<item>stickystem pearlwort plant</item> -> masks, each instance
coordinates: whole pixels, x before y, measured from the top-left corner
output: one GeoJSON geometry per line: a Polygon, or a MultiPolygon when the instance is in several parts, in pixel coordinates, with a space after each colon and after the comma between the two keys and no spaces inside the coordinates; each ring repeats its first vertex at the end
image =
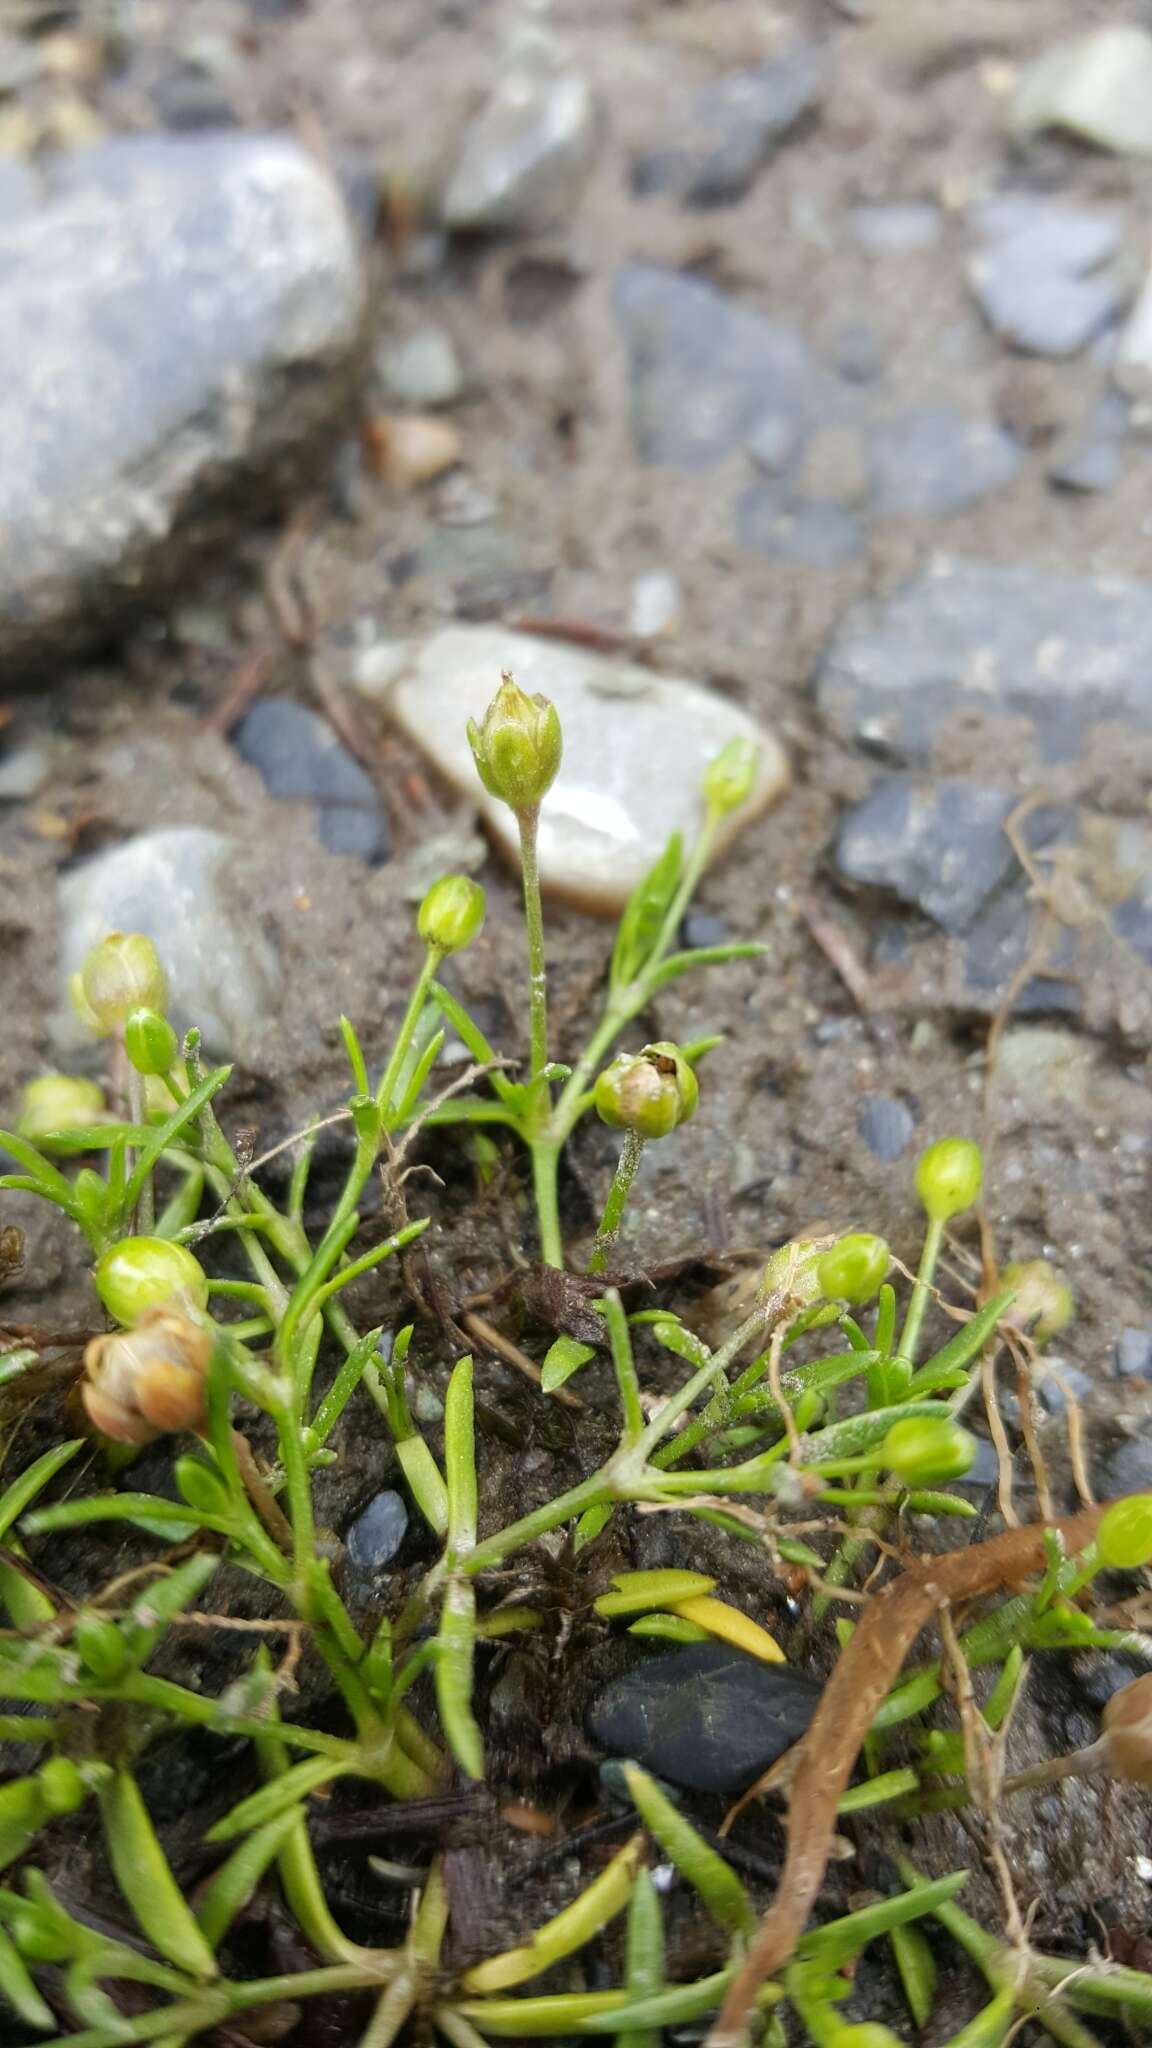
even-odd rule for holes
{"type": "MultiPolygon", "coordinates": [[[[308,2001],[353,1997],[350,2040],[382,2048],[410,2025],[464,2048],[495,2038],[612,2035],[643,2048],[666,2027],[712,2020],[714,2042],[813,2040],[821,2048],[875,2048],[898,2039],[885,2023],[843,2017],[858,1957],[888,1940],[914,2023],[930,2017],[936,1964],[917,1924],[932,1915],[983,1973],[989,1996],[951,2048],[997,2040],[1040,2015],[1051,2038],[1084,2047],[1093,2013],[1152,2025],[1152,1976],[1102,1960],[1036,1954],[1006,1894],[1007,1934],[988,1934],[955,1905],[965,1871],[927,1881],[908,1865],[898,1885],[812,1927],[837,1829],[854,1815],[967,1812],[998,1868],[998,1800],[1076,1770],[1146,1787],[1152,1774],[1146,1679],[1115,1695],[1098,1743],[1009,1778],[999,1741],[1038,1649],[1148,1649],[1138,1630],[1096,1613],[1097,1580],[1152,1561],[1152,1499],[1141,1497],[964,1545],[975,1440],[962,1418],[1000,1343],[1026,1344],[1060,1326],[1051,1273],[1018,1269],[954,1320],[947,1342],[921,1356],[948,1230],[979,1200],[984,1161],[971,1140],[942,1138],[917,1164],[925,1241],[901,1321],[885,1237],[867,1228],[765,1248],[741,1317],[713,1346],[621,1261],[620,1229],[646,1146],[686,1142],[716,1041],[644,1040],[638,1021],[679,976],[761,952],[754,944],[678,950],[677,933],[722,821],[749,797],[757,764],[746,746],[729,746],[705,774],[696,842],[671,841],[620,918],[598,1017],[569,1064],[552,1043],[536,827],[563,755],[556,709],[505,678],[470,740],[485,787],[515,813],[521,846],[527,963],[524,1048],[495,1048],[441,975],[483,926],[484,891],[462,875],[435,882],[420,907],[412,991],[393,1041],[374,1061],[343,1018],[351,1091],[339,1116],[351,1140],[343,1183],[317,1229],[306,1222],[318,1124],[297,1139],[287,1195],[276,1201],[229,1138],[221,1107],[230,1069],[205,1069],[196,1032],[177,1045],[157,951],[139,934],[112,934],[87,959],[74,990],[78,1013],[107,1041],[122,1100],[66,1075],[30,1083],[2,1184],[50,1202],[77,1226],[110,1327],[87,1342],[79,1394],[90,1431],[48,1448],[0,1494],[0,1735],[28,1758],[0,1789],[0,1993],[28,2031],[82,2045],[289,2037],[308,2001]],[[808,1730],[771,1774],[792,1812],[784,1874],[764,1919],[726,1847],[637,1762],[622,1771],[628,1833],[555,1913],[526,1913],[518,1940],[476,1960],[453,1948],[451,1865],[437,1856],[405,1874],[413,1905],[406,1935],[378,1948],[346,1933],[312,1838],[335,1786],[357,1780],[399,1816],[453,1811],[452,1780],[486,1780],[485,1670],[507,1635],[537,1636],[561,1658],[567,1627],[730,1645],[765,1664],[784,1662],[779,1635],[727,1598],[717,1577],[687,1568],[605,1572],[629,1515],[704,1521],[761,1561],[765,1609],[784,1613],[791,1649],[815,1654],[836,1606],[842,1653],[808,1730]],[[362,1329],[347,1308],[352,1283],[407,1254],[435,1225],[410,1211],[413,1157],[426,1128],[505,1131],[530,1158],[539,1262],[578,1323],[542,1345],[536,1401],[555,1404],[594,1360],[610,1363],[619,1420],[605,1453],[593,1433],[575,1481],[503,1525],[486,1492],[472,1357],[455,1359],[438,1437],[428,1436],[420,1380],[442,1328],[362,1329]],[[390,1441],[435,1561],[366,1616],[345,1598],[314,1493],[352,1421],[390,1441]],[[181,1728],[225,1740],[247,1789],[174,1864],[139,1787],[151,1750],[181,1728]],[[592,1241],[564,1241],[558,1163],[580,1119],[594,1110],[622,1140],[592,1241]],[[123,1523],[147,1541],[146,1561],[77,1599],[52,1580],[45,1538],[81,1545],[97,1523],[123,1523]],[[236,1680],[214,1695],[173,1674],[167,1651],[185,1628],[249,1631],[259,1644],[236,1680]],[[60,1828],[83,1815],[100,1836],[114,1919],[61,1892],[45,1873],[60,1828]],[[712,1923],[710,1968],[670,1967],[657,1867],[674,1870],[712,1923]],[[516,1574],[557,1547],[570,1588],[564,1627],[524,1597],[516,1574]],[[580,1989],[575,1962],[616,1919],[627,1925],[608,1988],[580,1989]],[[252,1932],[275,1895],[292,1919],[291,1967],[252,1932]],[[258,1617],[211,1612],[212,1588],[241,1576],[260,1593],[258,1617]],[[896,1734],[948,1696],[961,1726],[924,1729],[918,1751],[896,1734]],[[295,1672],[305,1648],[327,1674],[298,1718],[295,1672]],[[134,1461],[163,1443],[167,1491],[133,1484],[134,1461]],[[442,1086],[438,1061],[453,1030],[472,1063],[442,1086]],[[98,1459],[96,1491],[66,1492],[83,1452],[98,1459]],[[998,1673],[981,1705],[970,1674],[998,1673]]],[[[46,1347],[24,1332],[0,1354],[0,1387],[13,1413],[43,1385],[46,1347]]]]}

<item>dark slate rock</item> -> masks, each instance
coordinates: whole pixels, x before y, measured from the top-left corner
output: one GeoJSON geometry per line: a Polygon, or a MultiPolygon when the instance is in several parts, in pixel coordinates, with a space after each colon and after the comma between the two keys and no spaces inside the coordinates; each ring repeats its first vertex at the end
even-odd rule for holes
{"type": "Polygon", "coordinates": [[[1022,350],[1055,358],[1080,352],[1122,308],[1127,294],[1121,274],[1100,268],[1120,252],[1123,225],[1116,215],[1087,213],[1026,194],[1001,196],[975,209],[974,220],[987,245],[969,263],[970,282],[987,320],[1003,338],[1022,350]]]}
{"type": "Polygon", "coordinates": [[[193,136],[124,136],[51,162],[42,199],[0,213],[0,440],[5,456],[0,481],[0,663],[10,671],[107,629],[172,586],[191,552],[249,527],[253,504],[294,483],[350,394],[357,364],[366,291],[355,242],[337,189],[315,159],[287,137],[213,133],[193,136]]]}
{"type": "Polygon", "coordinates": [[[329,850],[377,863],[387,858],[389,850],[387,820],[378,794],[369,776],[321,717],[288,698],[261,698],[246,715],[233,737],[241,756],[258,770],[271,796],[278,799],[310,799],[318,805],[318,835],[329,850]]]}
{"type": "MultiPolygon", "coordinates": [[[[994,1011],[1026,961],[1034,942],[1036,905],[1029,883],[1023,878],[1002,890],[979,914],[965,935],[961,996],[977,1011],[994,1011]]],[[[1044,973],[1031,977],[1013,998],[1013,1015],[1021,1017],[1055,1014],[1078,1015],[1083,1005],[1076,968],[1074,933],[1065,927],[1056,935],[1046,952],[1044,973]]]]}
{"type": "Polygon", "coordinates": [[[1017,440],[991,422],[969,419],[947,407],[919,407],[873,425],[869,437],[869,455],[876,512],[881,516],[941,516],[958,513],[1011,482],[1020,469],[1023,455],[1017,440]]]}
{"type": "Polygon", "coordinates": [[[820,102],[828,73],[823,53],[812,45],[800,44],[758,69],[732,74],[699,92],[684,122],[685,139],[672,148],[639,157],[633,165],[632,184],[639,196],[671,192],[693,206],[716,208],[739,200],[777,147],[820,102]]]}
{"type": "Polygon", "coordinates": [[[864,530],[860,518],[844,506],[831,500],[795,498],[768,484],[751,486],[739,496],[735,509],[736,534],[741,544],[771,559],[808,567],[835,568],[858,556],[864,544],[864,530]]]}
{"type": "Polygon", "coordinates": [[[349,1563],[359,1575],[372,1575],[387,1566],[399,1550],[408,1526],[408,1509],[402,1497],[396,1491],[386,1490],[378,1493],[346,1531],[345,1542],[349,1563]]]}
{"type": "Polygon", "coordinates": [[[1001,828],[1017,801],[1010,793],[959,777],[924,783],[909,776],[886,776],[842,823],[835,850],[835,864],[845,880],[892,890],[903,902],[920,909],[950,935],[965,931],[995,888],[1009,876],[1016,858],[1001,828]]]}
{"type": "Polygon", "coordinates": [[[817,677],[817,699],[827,720],[841,736],[905,760],[925,758],[944,726],[961,715],[1022,714],[1032,719],[1042,759],[1074,755],[1095,721],[1119,719],[1146,732],[1152,729],[1152,585],[956,559],[940,561],[888,599],[867,601],[853,609],[831,643],[817,677]]]}
{"type": "Polygon", "coordinates": [[[741,1792],[806,1732],[821,1693],[819,1684],[783,1666],[769,1665],[720,1643],[701,1643],[671,1654],[648,1658],[600,1690],[588,1710],[588,1728],[593,1739],[613,1755],[628,1757],[684,1789],[724,1794],[741,1792]]]}
{"type": "Polygon", "coordinates": [[[857,1113],[857,1129],[861,1138],[873,1155],[883,1163],[892,1163],[905,1151],[915,1131],[915,1120],[908,1106],[898,1098],[870,1092],[861,1100],[857,1113]]]}
{"type": "Polygon", "coordinates": [[[1127,1327],[1121,1330],[1114,1344],[1114,1366],[1117,1376],[1152,1379],[1152,1328],[1127,1327]]]}
{"type": "Polygon", "coordinates": [[[747,445],[767,415],[782,412],[796,417],[803,427],[825,417],[835,389],[835,379],[821,366],[797,332],[740,305],[707,282],[652,266],[628,265],[617,276],[613,302],[627,345],[631,386],[631,421],[635,445],[643,461],[692,469],[709,467],[747,445]]]}

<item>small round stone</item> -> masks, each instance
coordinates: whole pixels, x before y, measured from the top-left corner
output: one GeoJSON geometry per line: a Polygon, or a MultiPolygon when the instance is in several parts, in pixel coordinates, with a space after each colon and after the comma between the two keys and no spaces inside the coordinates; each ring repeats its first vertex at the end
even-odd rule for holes
{"type": "Polygon", "coordinates": [[[345,1537],[346,1550],[350,1562],[359,1573],[372,1574],[387,1566],[398,1551],[408,1527],[408,1509],[402,1497],[393,1490],[384,1490],[374,1498],[350,1526],[345,1537]]]}
{"type": "Polygon", "coordinates": [[[894,1162],[907,1147],[915,1131],[915,1119],[905,1103],[898,1098],[870,1093],[862,1099],[857,1112],[857,1131],[874,1157],[884,1163],[894,1162]]]}

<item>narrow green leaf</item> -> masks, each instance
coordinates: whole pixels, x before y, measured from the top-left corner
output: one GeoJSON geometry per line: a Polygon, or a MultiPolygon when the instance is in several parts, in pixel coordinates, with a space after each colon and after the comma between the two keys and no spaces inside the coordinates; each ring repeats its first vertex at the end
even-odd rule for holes
{"type": "Polygon", "coordinates": [[[342,1013],[339,1020],[339,1027],[352,1075],[355,1091],[362,1096],[369,1096],[371,1091],[365,1058],[357,1033],[349,1018],[342,1013]]]}
{"type": "Polygon", "coordinates": [[[142,1932],[162,1956],[195,1977],[211,1977],[217,1973],[212,1953],[169,1867],[133,1775],[122,1769],[99,1792],[109,1856],[117,1883],[142,1932]]]}
{"type": "Polygon", "coordinates": [[[324,1756],[306,1759],[289,1767],[239,1802],[207,1831],[204,1838],[208,1843],[222,1842],[280,1819],[288,1808],[297,1809],[308,1795],[346,1773],[352,1765],[324,1756]]]}
{"type": "Polygon", "coordinates": [[[686,1881],[693,1886],[714,1918],[733,1933],[748,1934],[755,1923],[755,1913],[745,1888],[730,1866],[705,1841],[660,1789],[653,1778],[636,1764],[626,1764],[623,1771],[630,1796],[644,1822],[686,1881]]]}
{"type": "Polygon", "coordinates": [[[931,1949],[921,1928],[912,1922],[892,1929],[889,1937],[905,1997],[916,2026],[921,2029],[926,2028],[933,2006],[938,1978],[938,1971],[931,1949]]]}
{"type": "Polygon", "coordinates": [[[953,1899],[968,1881],[968,1872],[959,1871],[933,1882],[919,1885],[890,1899],[880,1901],[806,1933],[797,1944],[796,1955],[800,1961],[816,1961],[823,1967],[837,1969],[857,1955],[869,1942],[899,1926],[933,1912],[953,1899]]]}
{"type": "MultiPolygon", "coordinates": [[[[499,1060],[496,1052],[465,1008],[441,983],[435,981],[430,985],[429,994],[460,1038],[476,1063],[491,1067],[499,1060]]],[[[510,1082],[497,1066],[488,1078],[498,1096],[519,1115],[526,1102],[526,1091],[518,1084],[510,1082]]]]}
{"type": "Polygon", "coordinates": [[[128,1213],[135,1208],[146,1181],[163,1153],[227,1082],[233,1070],[230,1064],[210,1072],[151,1134],[139,1154],[131,1177],[124,1191],[122,1211],[128,1213]]]}
{"type": "Polygon", "coordinates": [[[677,832],[672,834],[659,857],[635,888],[621,916],[614,945],[610,968],[610,988],[615,991],[631,982],[648,962],[676,893],[683,869],[683,836],[677,832]]]}
{"type": "Polygon", "coordinates": [[[596,1355],[596,1347],[585,1344],[567,1335],[561,1335],[554,1340],[544,1359],[541,1371],[541,1388],[544,1393],[554,1393],[596,1355]]]}
{"type": "Polygon", "coordinates": [[[0,1929],[0,1998],[7,2002],[26,2024],[39,2029],[49,2029],[56,2025],[55,2016],[40,1995],[21,1957],[7,1933],[0,1929]]]}
{"type": "Polygon", "coordinates": [[[0,1542],[4,1538],[35,1497],[60,1469],[71,1460],[84,1445],[84,1439],[74,1439],[57,1446],[41,1455],[15,1480],[11,1482],[0,1497],[0,1542]]]}
{"type": "Polygon", "coordinates": [[[232,1534],[233,1524],[221,1516],[192,1511],[187,1507],[150,1494],[125,1492],[99,1495],[34,1512],[24,1518],[23,1527],[28,1534],[43,1534],[62,1529],[77,1528],[104,1521],[126,1520],[151,1532],[159,1530],[168,1541],[182,1540],[200,1527],[226,1535],[232,1534]]]}
{"type": "Polygon", "coordinates": [[[913,1378],[909,1391],[914,1399],[924,1375],[968,1367],[981,1351],[1015,1297],[1015,1290],[1008,1288],[999,1291],[968,1321],[944,1347],[933,1355],[913,1378]]]}

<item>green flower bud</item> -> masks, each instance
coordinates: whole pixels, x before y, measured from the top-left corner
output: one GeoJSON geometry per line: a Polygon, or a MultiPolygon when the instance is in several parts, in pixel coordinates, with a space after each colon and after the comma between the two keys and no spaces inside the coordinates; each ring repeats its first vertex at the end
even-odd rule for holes
{"type": "Polygon", "coordinates": [[[823,1254],[831,1248],[829,1239],[797,1240],[786,1242],[770,1258],[764,1268],[759,1290],[763,1296],[786,1288],[803,1307],[821,1301],[824,1291],[819,1278],[819,1266],[823,1254]]]}
{"type": "Polygon", "coordinates": [[[884,1439],[880,1453],[881,1462],[897,1477],[910,1485],[959,1478],[971,1468],[976,1454],[976,1443],[971,1434],[954,1422],[909,1418],[893,1425],[884,1439]]]}
{"type": "Polygon", "coordinates": [[[613,1127],[631,1130],[646,1139],[663,1137],[692,1117],[698,1105],[699,1091],[695,1074],[679,1048],[669,1041],[648,1045],[638,1055],[621,1054],[599,1075],[593,1090],[594,1106],[603,1121],[613,1127]]]}
{"type": "Polygon", "coordinates": [[[1152,1561],[1152,1494],[1143,1494],[1120,1500],[1110,1507],[1102,1518],[1097,1535],[1097,1551],[1104,1564],[1117,1569],[1135,1570],[1152,1561]]]}
{"type": "Polygon", "coordinates": [[[167,1000],[166,980],[153,942],[142,934],[112,933],[91,951],[72,984],[73,999],[82,1023],[106,1035],[121,1029],[129,1013],[140,1005],[163,1013],[167,1000]]]}
{"type": "Polygon", "coordinates": [[[55,1131],[96,1126],[106,1118],[106,1104],[103,1092],[97,1083],[83,1078],[54,1073],[39,1077],[25,1086],[17,1129],[19,1135],[37,1143],[55,1131]]]}
{"type": "Polygon", "coordinates": [[[1074,1312],[1074,1300],[1070,1287],[1049,1261],[1039,1259],[1011,1264],[1001,1274],[1002,1284],[1014,1288],[1016,1297],[1007,1313],[1006,1320],[1021,1328],[1031,1325],[1033,1338],[1040,1345],[1067,1325],[1074,1312]]]}
{"type": "Polygon", "coordinates": [[[79,1770],[68,1758],[57,1756],[45,1763],[37,1774],[47,1812],[53,1816],[64,1815],[75,1811],[84,1801],[87,1789],[79,1770]]]}
{"type": "Polygon", "coordinates": [[[128,1059],[137,1072],[146,1076],[162,1076],[170,1072],[178,1052],[177,1036],[172,1026],[160,1012],[150,1007],[140,1006],[129,1012],[124,1025],[124,1040],[128,1059]]]}
{"type": "Polygon", "coordinates": [[[885,1240],[872,1234],[858,1233],[844,1236],[819,1258],[817,1272],[821,1292],[827,1297],[854,1305],[862,1305],[873,1299],[886,1278],[891,1260],[890,1248],[885,1240]]]}
{"type": "Polygon", "coordinates": [[[936,1142],[922,1153],[916,1168],[915,1183],[917,1194],[930,1219],[936,1223],[943,1223],[973,1206],[979,1196],[982,1184],[983,1164],[981,1150],[974,1141],[958,1138],[946,1138],[936,1142]]]}
{"type": "Polygon", "coordinates": [[[555,779],[562,756],[562,733],[556,708],[545,696],[524,693],[506,670],[499,688],[480,722],[468,720],[467,734],[480,778],[489,793],[516,811],[536,809],[555,779]]]}
{"type": "Polygon", "coordinates": [[[752,792],[760,759],[759,749],[750,739],[734,738],[725,745],[709,764],[705,772],[702,787],[707,810],[712,821],[719,821],[745,803],[752,792]]]}
{"type": "Polygon", "coordinates": [[[94,1270],[94,1282],[102,1303],[111,1315],[125,1327],[133,1327],[148,1310],[184,1297],[197,1308],[206,1308],[208,1297],[208,1281],[200,1264],[184,1246],[159,1237],[141,1236],[123,1240],[101,1256],[94,1270]]]}
{"type": "Polygon", "coordinates": [[[426,943],[445,955],[465,949],[479,934],[484,922],[486,906],[485,892],[479,885],[463,875],[448,875],[437,880],[426,893],[418,914],[418,934],[426,943]]]}

